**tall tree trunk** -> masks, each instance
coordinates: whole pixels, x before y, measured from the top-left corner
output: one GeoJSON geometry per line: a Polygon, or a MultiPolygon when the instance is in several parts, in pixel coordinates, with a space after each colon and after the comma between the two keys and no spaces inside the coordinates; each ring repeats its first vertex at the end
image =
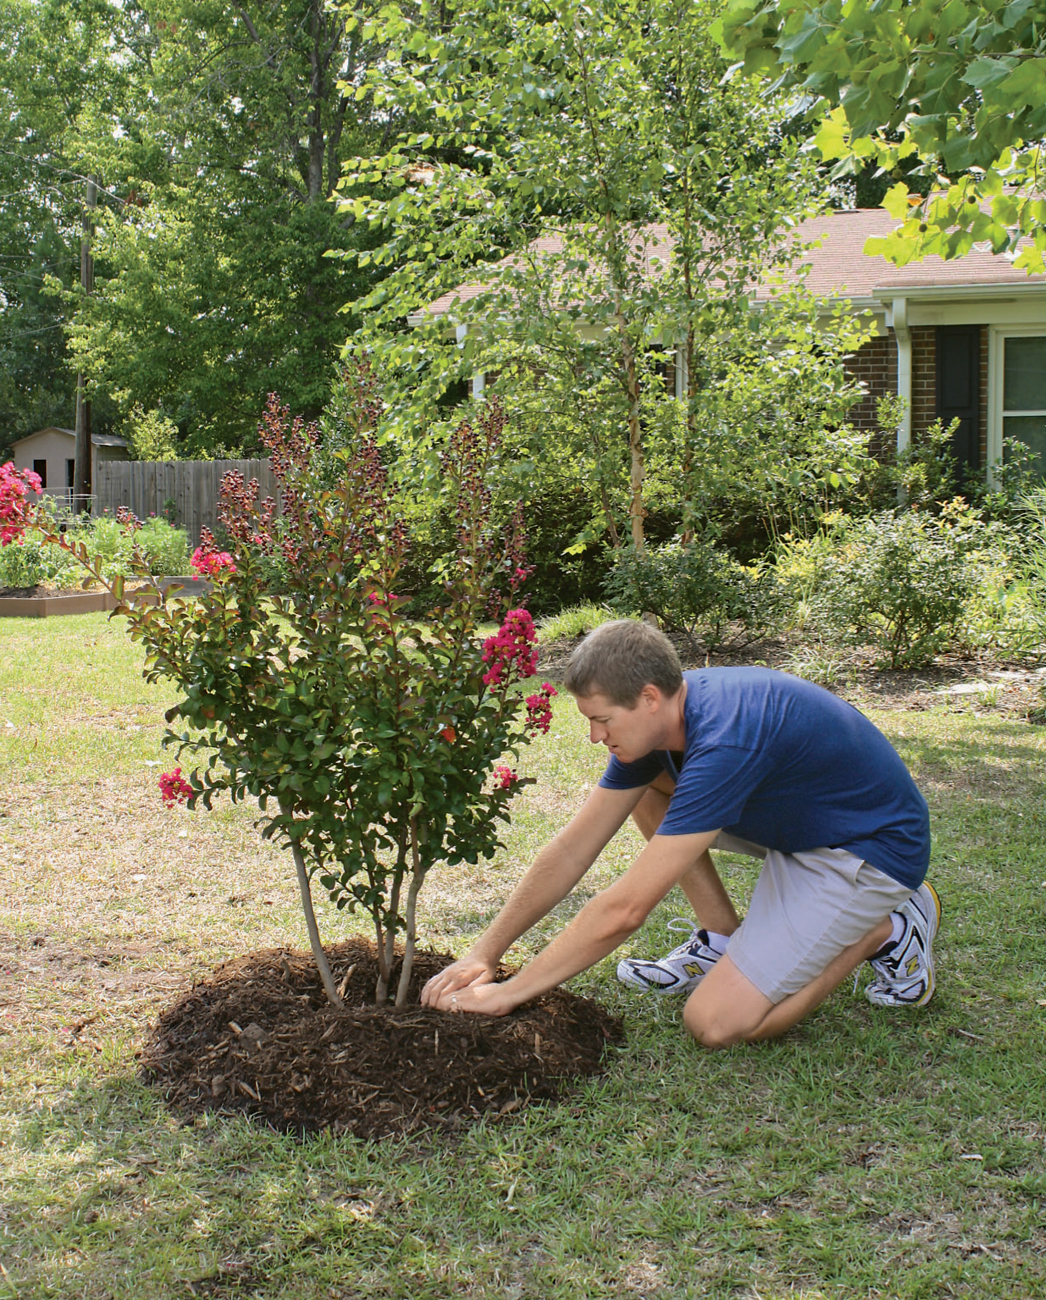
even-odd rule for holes
{"type": "Polygon", "coordinates": [[[622,357],[628,406],[628,427],[630,462],[630,489],[629,512],[632,542],[637,552],[645,549],[645,535],[644,522],[646,513],[643,501],[643,488],[645,477],[645,462],[640,413],[640,390],[634,349],[623,320],[619,325],[622,347],[622,357]]]}
{"type": "MultiPolygon", "coordinates": [[[[86,377],[83,372],[78,372],[76,384],[76,419],[74,461],[73,512],[89,511],[92,488],[91,404],[86,395],[86,377]]],[[[92,249],[94,215],[97,205],[97,183],[95,177],[87,178],[82,228],[80,269],[81,273],[81,286],[85,294],[92,293],[94,277],[92,249]]]]}

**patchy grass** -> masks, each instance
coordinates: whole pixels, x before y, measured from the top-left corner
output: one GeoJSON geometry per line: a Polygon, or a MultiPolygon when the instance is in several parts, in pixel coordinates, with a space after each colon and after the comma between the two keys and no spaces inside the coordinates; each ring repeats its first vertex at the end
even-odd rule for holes
{"type": "MultiPolygon", "coordinates": [[[[628,1038],[603,1080],[590,1084],[570,1103],[478,1126],[459,1139],[372,1144],[323,1137],[301,1144],[238,1121],[208,1119],[184,1128],[137,1079],[134,1053],[158,1008],[216,961],[251,948],[305,940],[289,860],[257,835],[248,806],[204,814],[162,810],[156,791],[162,711],[174,697],[140,681],[140,657],[118,624],[90,616],[0,624],[0,1299],[122,1300],[198,1296],[279,1300],[404,1300],[734,1296],[757,1300],[869,1297],[1020,1297],[1046,1294],[1046,1070],[1045,731],[1008,718],[945,707],[872,714],[899,747],[931,801],[936,835],[933,874],[944,901],[937,999],[922,1012],[886,1014],[844,988],[784,1041],[722,1054],[699,1053],[682,1035],[679,1003],[632,996],[614,982],[613,957],[572,983],[626,1018],[628,1038]]],[[[462,951],[551,832],[571,814],[602,767],[569,700],[558,699],[552,733],[524,754],[522,769],[540,780],[521,797],[499,861],[435,878],[426,897],[428,933],[462,951]]],[[[623,835],[584,883],[581,898],[614,878],[638,843],[623,835]]],[[[660,947],[680,898],[667,900],[633,943],[635,951],[660,947]]],[[[724,874],[743,900],[753,881],[755,864],[723,857],[724,874]]],[[[575,898],[519,949],[522,959],[578,904],[575,898]]],[[[321,906],[321,927],[334,938],[352,919],[321,906]]]]}

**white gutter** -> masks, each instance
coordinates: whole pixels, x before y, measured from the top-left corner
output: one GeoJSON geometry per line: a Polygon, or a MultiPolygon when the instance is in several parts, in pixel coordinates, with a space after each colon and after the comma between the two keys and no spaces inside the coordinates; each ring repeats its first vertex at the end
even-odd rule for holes
{"type": "Polygon", "coordinates": [[[894,329],[897,347],[897,395],[904,400],[904,412],[897,433],[897,451],[899,455],[910,444],[912,424],[912,357],[911,338],[907,314],[907,298],[897,296],[887,308],[886,324],[894,329]]]}
{"type": "Polygon", "coordinates": [[[1046,278],[1039,277],[1026,282],[940,285],[928,286],[911,285],[879,286],[872,291],[875,299],[886,304],[898,298],[924,301],[939,301],[981,299],[1005,301],[1046,293],[1046,278]]]}

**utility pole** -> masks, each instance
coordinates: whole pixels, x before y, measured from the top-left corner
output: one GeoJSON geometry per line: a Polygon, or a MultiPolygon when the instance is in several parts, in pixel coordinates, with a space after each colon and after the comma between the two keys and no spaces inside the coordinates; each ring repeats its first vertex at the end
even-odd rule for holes
{"type": "MultiPolygon", "coordinates": [[[[76,429],[73,504],[74,515],[82,510],[89,511],[92,489],[91,458],[91,403],[86,397],[86,379],[82,371],[77,374],[76,401],[76,429]]],[[[95,178],[89,177],[86,183],[86,193],[83,214],[80,266],[80,280],[83,291],[88,295],[93,289],[93,259],[91,250],[94,227],[94,212],[97,206],[97,183],[95,178]]]]}

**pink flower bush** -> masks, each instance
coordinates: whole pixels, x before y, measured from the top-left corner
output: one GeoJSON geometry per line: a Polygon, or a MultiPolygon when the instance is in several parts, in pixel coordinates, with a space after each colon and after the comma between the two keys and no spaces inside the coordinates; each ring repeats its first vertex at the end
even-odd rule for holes
{"type": "Polygon", "coordinates": [[[519,780],[517,773],[506,765],[501,764],[494,767],[493,774],[496,789],[504,790],[511,789],[519,780]]]}
{"type": "Polygon", "coordinates": [[[481,659],[490,666],[482,679],[487,686],[507,685],[516,680],[522,681],[536,672],[538,655],[534,647],[536,632],[531,614],[526,609],[515,609],[508,612],[497,634],[486,638],[481,659]]]}
{"type": "Polygon", "coordinates": [[[161,792],[162,801],[166,807],[173,807],[176,803],[185,802],[193,793],[191,786],[181,777],[181,768],[177,767],[173,772],[161,774],[158,782],[161,792]]]}
{"type": "Polygon", "coordinates": [[[42,491],[42,482],[39,476],[31,471],[18,471],[12,461],[0,466],[0,545],[6,546],[23,534],[29,522],[25,497],[28,492],[36,493],[42,491]]]}
{"type": "Polygon", "coordinates": [[[527,697],[525,702],[527,711],[526,727],[532,735],[540,732],[544,734],[548,733],[552,717],[551,699],[559,693],[546,681],[541,687],[540,691],[527,697]]]}
{"type": "Polygon", "coordinates": [[[190,560],[190,566],[195,574],[202,577],[217,578],[224,572],[236,574],[236,566],[232,555],[228,552],[218,550],[210,531],[205,526],[201,531],[201,544],[194,551],[190,560]]]}

